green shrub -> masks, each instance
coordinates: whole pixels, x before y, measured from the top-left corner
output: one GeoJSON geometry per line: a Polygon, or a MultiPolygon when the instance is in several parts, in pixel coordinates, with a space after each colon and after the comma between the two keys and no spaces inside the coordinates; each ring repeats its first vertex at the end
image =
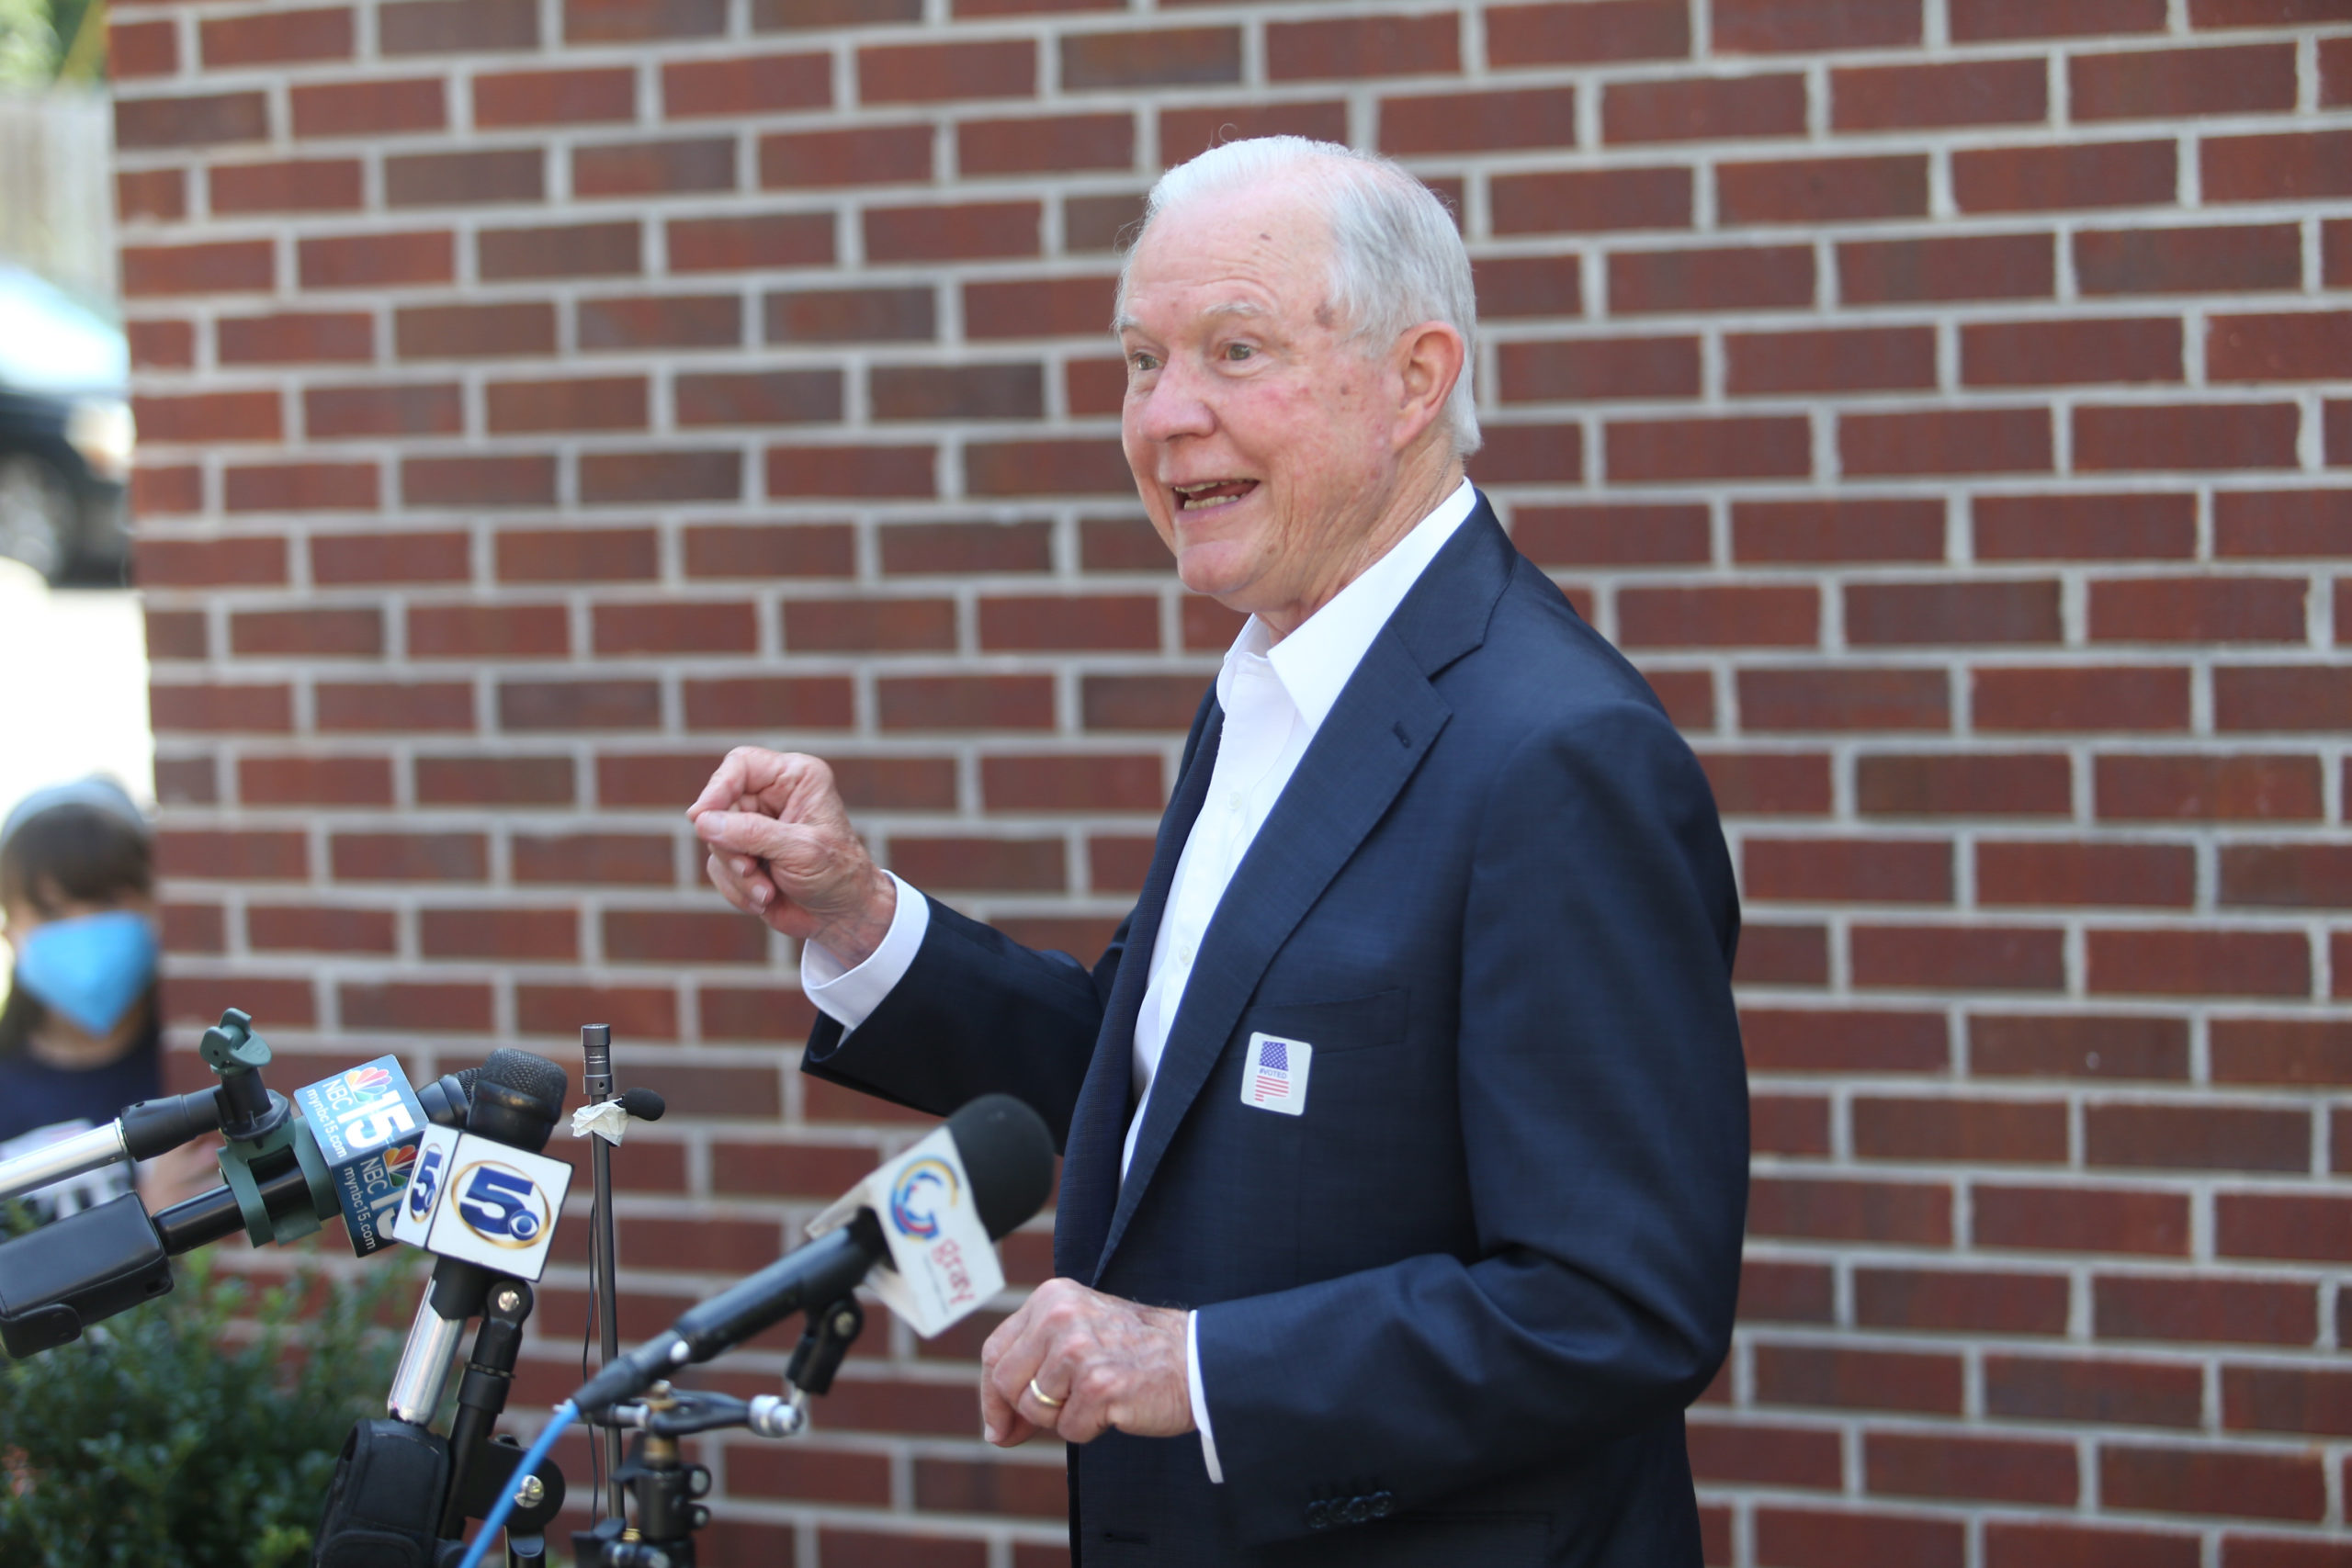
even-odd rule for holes
{"type": "Polygon", "coordinates": [[[173,1293],[98,1325],[82,1340],[20,1361],[0,1363],[0,1563],[62,1568],[295,1568],[309,1562],[317,1520],[344,1438],[356,1417],[381,1414],[401,1339],[377,1324],[390,1296],[413,1296],[413,1271],[379,1269],[356,1285],[305,1274],[288,1284],[262,1287],[190,1258],[173,1293]]]}

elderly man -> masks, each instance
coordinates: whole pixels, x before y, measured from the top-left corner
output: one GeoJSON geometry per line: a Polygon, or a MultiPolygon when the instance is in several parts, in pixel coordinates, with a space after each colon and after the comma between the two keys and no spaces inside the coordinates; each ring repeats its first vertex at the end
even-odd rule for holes
{"type": "Polygon", "coordinates": [[[1702,1553],[1680,1414],[1721,1364],[1731,1326],[1745,1190],[1746,1093],[1729,981],[1737,903],[1708,786],[1642,680],[1513,548],[1463,472],[1478,438],[1467,370],[1475,317],[1466,254],[1440,205],[1401,169],[1341,147],[1275,138],[1221,146],[1162,177],[1121,284],[1116,327],[1129,367],[1122,439],[1146,509],[1189,587],[1250,616],[1197,716],[1142,897],[1094,968],[1030,951],[920,895],[868,860],[816,759],[739,750],[691,809],[725,896],[803,942],[803,979],[820,1011],[806,1070],[937,1114],[990,1089],[1028,1100],[1065,1140],[1054,1279],[993,1335],[983,1356],[982,1421],[1000,1445],[1050,1430],[1071,1443],[1072,1547],[1080,1564],[1697,1564],[1702,1553]]]}

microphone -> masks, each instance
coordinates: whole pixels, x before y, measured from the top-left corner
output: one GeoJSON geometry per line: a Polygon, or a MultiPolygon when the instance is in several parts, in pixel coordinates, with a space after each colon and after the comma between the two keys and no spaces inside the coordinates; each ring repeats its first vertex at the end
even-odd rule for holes
{"type": "MultiPolygon", "coordinates": [[[[222,1132],[258,1156],[267,1152],[269,1136],[286,1124],[288,1103],[265,1087],[261,1070],[273,1059],[267,1044],[251,1032],[251,1015],[232,1008],[202,1038],[198,1052],[220,1078],[208,1089],[134,1103],[107,1124],[52,1143],[0,1164],[0,1201],[124,1161],[147,1160],[210,1133],[222,1132]]],[[[457,1118],[462,1121],[470,1071],[444,1077],[415,1097],[429,1118],[442,1121],[453,1100],[457,1118]]],[[[395,1062],[388,1056],[368,1065],[405,1084],[395,1062]]],[[[297,1099],[331,1089],[339,1081],[334,1078],[300,1090],[297,1099]]],[[[364,1066],[343,1077],[353,1078],[368,1072],[364,1066]]]]}
{"type": "Polygon", "coordinates": [[[287,1100],[266,1088],[262,1070],[273,1060],[269,1045],[252,1031],[252,1016],[232,1007],[199,1039],[198,1055],[219,1077],[211,1089],[133,1105],[109,1124],[42,1149],[0,1167],[0,1196],[14,1196],[42,1181],[87,1173],[122,1160],[147,1158],[212,1131],[225,1132],[233,1145],[250,1145],[257,1154],[285,1146],[279,1133],[290,1111],[287,1100]]]}
{"type": "MultiPolygon", "coordinates": [[[[341,1213],[356,1256],[367,1256],[387,1245],[386,1211],[397,1201],[416,1150],[416,1128],[400,1125],[410,1119],[400,1106],[407,1080],[389,1055],[298,1090],[295,1099],[306,1112],[320,1104],[348,1107],[339,1118],[332,1108],[318,1118],[327,1131],[324,1140],[308,1114],[284,1123],[290,1159],[243,1161],[223,1185],[161,1211],[152,1218],[168,1254],[176,1256],[243,1229],[254,1245],[286,1245],[315,1232],[322,1222],[341,1213]],[[366,1136],[388,1134],[389,1143],[367,1143],[366,1136]],[[372,1091],[367,1099],[355,1099],[355,1089],[372,1091]]],[[[469,1089],[481,1069],[469,1068],[442,1077],[413,1093],[426,1126],[460,1127],[469,1115],[469,1089]]]]}
{"type": "Polygon", "coordinates": [[[571,1173],[569,1166],[541,1155],[562,1111],[570,1079],[562,1067],[533,1054],[503,1048],[492,1053],[472,1084],[463,1133],[439,1127],[426,1133],[417,1147],[414,1170],[391,1224],[391,1235],[437,1255],[429,1287],[421,1302],[387,1402],[390,1415],[414,1425],[427,1424],[438,1404],[453,1353],[468,1319],[482,1313],[492,1282],[503,1276],[536,1280],[542,1271],[571,1173]]]}
{"type": "Polygon", "coordinates": [[[419,1130],[413,1105],[427,1123],[447,1125],[465,1119],[472,1071],[447,1076],[413,1094],[394,1057],[382,1057],[298,1091],[296,1100],[318,1111],[320,1128],[261,1086],[258,1066],[268,1062],[267,1046],[226,1019],[206,1039],[208,1056],[224,1038],[237,1057],[217,1089],[133,1105],[117,1121],[126,1146],[169,1148],[193,1122],[229,1133],[232,1142],[222,1153],[223,1185],[149,1216],[135,1192],[65,1217],[0,1245],[0,1348],[18,1359],[80,1337],[85,1328],[173,1289],[168,1258],[243,1230],[254,1245],[288,1243],[315,1232],[324,1219],[344,1213],[356,1253],[363,1256],[388,1244],[378,1221],[393,1198],[419,1130]]]}
{"type": "Polygon", "coordinates": [[[570,1080],[561,1066],[526,1052],[501,1048],[477,1072],[461,1133],[440,1127],[425,1134],[417,1148],[413,1177],[405,1188],[390,1234],[437,1254],[430,1301],[440,1316],[459,1321],[480,1313],[481,1294],[497,1273],[537,1278],[568,1183],[570,1167],[541,1156],[560,1117],[570,1080]]]}
{"type": "Polygon", "coordinates": [[[1052,1182],[1053,1150],[1050,1134],[1036,1111],[1011,1095],[992,1094],[958,1109],[945,1124],[862,1183],[817,1223],[842,1214],[845,1222],[681,1315],[666,1332],[605,1366],[573,1398],[582,1414],[594,1414],[639,1392],[677,1366],[711,1359],[797,1312],[823,1309],[850,1292],[880,1261],[894,1261],[903,1292],[908,1276],[926,1273],[961,1283],[952,1317],[933,1323],[876,1281],[889,1303],[928,1335],[976,1308],[1003,1283],[990,1244],[1028,1220],[1042,1206],[1052,1182]],[[978,1259],[964,1254],[962,1227],[980,1239],[978,1259]]]}
{"type": "Polygon", "coordinates": [[[464,1130],[533,1154],[542,1152],[552,1134],[569,1089],[569,1077],[562,1067],[537,1055],[503,1047],[494,1052],[479,1070],[472,1089],[464,1130]]]}
{"type": "Polygon", "coordinates": [[[220,1128],[223,1115],[218,1085],[184,1095],[137,1102],[107,1124],[56,1141],[0,1164],[0,1201],[128,1160],[145,1160],[220,1128]]]}
{"type": "MultiPolygon", "coordinates": [[[[592,1194],[590,1251],[592,1308],[600,1347],[600,1366],[619,1358],[619,1331],[616,1227],[612,1212],[611,1153],[633,1120],[658,1121],[667,1110],[662,1096],[649,1089],[633,1089],[616,1094],[611,1056],[611,1027],[606,1024],[582,1025],[583,1085],[588,1104],[573,1115],[573,1134],[587,1137],[592,1194]]],[[[623,1449],[618,1429],[608,1428],[602,1438],[608,1474],[606,1501],[608,1517],[625,1519],[625,1484],[622,1480],[623,1449]]]]}

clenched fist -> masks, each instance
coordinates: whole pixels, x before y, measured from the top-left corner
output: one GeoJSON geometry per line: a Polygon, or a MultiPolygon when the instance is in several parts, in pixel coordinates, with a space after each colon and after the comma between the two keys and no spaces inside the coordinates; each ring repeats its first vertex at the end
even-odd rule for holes
{"type": "Polygon", "coordinates": [[[853,830],[829,766],[817,757],[745,747],[730,751],[687,812],[701,840],[709,847],[708,875],[730,904],[791,938],[819,943],[846,969],[864,962],[887,935],[896,907],[896,883],[874,861],[853,830]]]}

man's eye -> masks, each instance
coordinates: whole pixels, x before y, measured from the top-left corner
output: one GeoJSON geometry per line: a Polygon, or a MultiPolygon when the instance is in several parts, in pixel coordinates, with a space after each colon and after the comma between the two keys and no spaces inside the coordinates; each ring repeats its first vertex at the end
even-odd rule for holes
{"type": "Polygon", "coordinates": [[[1255,352],[1254,345],[1242,343],[1233,343],[1226,345],[1223,351],[1223,357],[1228,361],[1239,361],[1254,357],[1255,352]]]}
{"type": "Polygon", "coordinates": [[[1131,354],[1128,357],[1129,367],[1133,373],[1143,373],[1152,371],[1159,367],[1159,361],[1153,355],[1139,351],[1131,354]]]}

